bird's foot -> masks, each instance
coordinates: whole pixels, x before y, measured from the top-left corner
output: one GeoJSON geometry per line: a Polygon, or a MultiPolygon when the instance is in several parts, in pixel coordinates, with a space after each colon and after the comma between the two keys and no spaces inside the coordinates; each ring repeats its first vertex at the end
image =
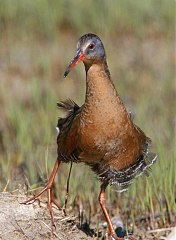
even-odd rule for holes
{"type": "Polygon", "coordinates": [[[22,203],[26,204],[30,204],[30,202],[34,201],[45,192],[47,192],[48,200],[47,205],[49,209],[51,217],[52,225],[55,226],[54,221],[54,215],[52,207],[52,202],[60,211],[61,209],[61,208],[58,203],[54,197],[53,193],[52,192],[52,185],[51,187],[49,183],[45,188],[41,189],[43,190],[37,194],[26,201],[22,203]]]}

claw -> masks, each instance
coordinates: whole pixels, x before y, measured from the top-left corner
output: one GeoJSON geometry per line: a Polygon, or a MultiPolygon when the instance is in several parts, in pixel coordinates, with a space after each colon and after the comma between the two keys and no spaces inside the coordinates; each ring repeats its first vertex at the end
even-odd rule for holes
{"type": "Polygon", "coordinates": [[[52,224],[52,226],[56,228],[54,221],[54,215],[52,206],[52,202],[60,211],[61,209],[61,208],[54,197],[53,193],[52,192],[52,187],[54,180],[56,174],[60,164],[60,162],[58,159],[55,164],[54,168],[50,177],[47,185],[42,190],[42,191],[37,194],[26,201],[25,200],[24,204],[28,204],[32,201],[34,201],[45,192],[47,192],[48,200],[47,205],[50,212],[52,224]]]}

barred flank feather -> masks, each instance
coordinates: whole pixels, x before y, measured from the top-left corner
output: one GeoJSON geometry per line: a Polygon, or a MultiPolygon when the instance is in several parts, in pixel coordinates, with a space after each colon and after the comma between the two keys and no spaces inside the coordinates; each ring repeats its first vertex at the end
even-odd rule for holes
{"type": "Polygon", "coordinates": [[[107,180],[109,184],[114,186],[114,190],[118,192],[122,192],[127,190],[128,186],[132,183],[135,178],[143,174],[146,174],[144,175],[148,176],[148,171],[150,170],[150,166],[152,166],[156,160],[157,159],[157,155],[154,153],[148,152],[147,154],[140,157],[136,163],[120,171],[114,170],[115,169],[110,169],[105,172],[101,174],[100,173],[98,177],[101,181],[103,180],[107,180]]]}

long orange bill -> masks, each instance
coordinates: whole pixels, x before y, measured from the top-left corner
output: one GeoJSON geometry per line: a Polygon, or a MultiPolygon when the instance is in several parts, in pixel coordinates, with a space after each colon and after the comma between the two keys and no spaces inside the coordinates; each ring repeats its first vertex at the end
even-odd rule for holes
{"type": "Polygon", "coordinates": [[[75,56],[74,57],[68,66],[64,74],[64,76],[65,78],[68,74],[76,65],[78,63],[81,61],[85,60],[85,54],[80,51],[82,50],[78,49],[75,56]]]}

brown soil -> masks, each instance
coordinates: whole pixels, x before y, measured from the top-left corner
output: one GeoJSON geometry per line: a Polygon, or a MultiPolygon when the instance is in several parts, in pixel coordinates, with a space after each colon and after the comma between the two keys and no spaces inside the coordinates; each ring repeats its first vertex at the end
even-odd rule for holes
{"type": "MultiPolygon", "coordinates": [[[[65,216],[61,210],[54,208],[54,217],[56,228],[52,227],[51,223],[51,219],[47,205],[45,200],[39,200],[27,205],[22,203],[29,198],[25,194],[23,190],[19,190],[13,193],[4,192],[0,193],[0,240],[18,240],[33,240],[31,239],[40,240],[54,239],[65,240],[91,240],[102,239],[104,240],[108,238],[102,237],[105,229],[99,229],[99,237],[96,236],[96,228],[94,231],[90,229],[88,225],[84,226],[80,230],[78,218],[74,216],[65,216]]],[[[148,233],[145,226],[139,226],[135,230],[135,235],[138,240],[160,240],[162,239],[171,240],[175,239],[176,233],[176,229],[174,228],[157,229],[148,233]],[[172,229],[174,234],[173,238],[166,237],[172,229]]],[[[127,236],[123,239],[129,239],[127,236]]],[[[97,224],[92,224],[95,226],[97,224]]]]}
{"type": "Polygon", "coordinates": [[[19,204],[26,200],[26,196],[20,192],[13,194],[6,192],[2,192],[0,195],[0,239],[5,240],[14,240],[18,239],[23,240],[29,239],[42,240],[50,239],[71,240],[89,240],[93,238],[88,236],[77,227],[77,221],[75,217],[65,216],[60,210],[54,209],[56,229],[52,229],[51,224],[50,216],[47,207],[46,203],[41,202],[37,201],[32,204],[27,205],[23,204],[19,204]]]}

